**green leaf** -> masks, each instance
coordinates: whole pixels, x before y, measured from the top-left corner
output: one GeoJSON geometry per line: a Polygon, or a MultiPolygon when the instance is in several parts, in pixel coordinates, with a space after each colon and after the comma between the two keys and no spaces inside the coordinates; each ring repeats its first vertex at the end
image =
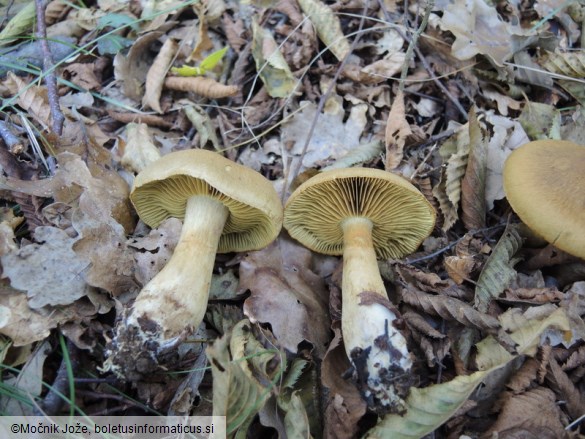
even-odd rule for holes
{"type": "Polygon", "coordinates": [[[486,312],[488,307],[489,302],[503,292],[503,291],[516,276],[516,272],[512,267],[520,260],[513,257],[523,243],[515,225],[509,225],[504,232],[504,233],[494,248],[483,269],[478,279],[475,291],[475,307],[481,312],[486,312]]]}
{"type": "MultiPolygon", "coordinates": [[[[275,359],[277,351],[265,349],[252,333],[252,326],[248,319],[244,319],[237,323],[231,332],[216,340],[206,351],[212,367],[213,385],[213,414],[217,416],[226,416],[227,433],[239,435],[245,437],[247,428],[258,412],[264,405],[271,394],[271,390],[274,386],[273,380],[279,380],[280,374],[276,373],[276,377],[267,374],[267,365],[275,359]]],[[[277,372],[282,369],[277,368],[277,372]]]]}
{"type": "Polygon", "coordinates": [[[180,76],[186,77],[195,76],[199,76],[204,74],[208,71],[213,69],[219,62],[223,57],[227,51],[229,47],[225,47],[212,53],[208,56],[196,67],[185,65],[178,68],[174,67],[170,70],[180,76]]]}
{"type": "Polygon", "coordinates": [[[30,34],[33,26],[36,20],[35,2],[31,1],[16,14],[6,25],[0,33],[0,47],[15,41],[15,37],[25,34],[30,34]]]}

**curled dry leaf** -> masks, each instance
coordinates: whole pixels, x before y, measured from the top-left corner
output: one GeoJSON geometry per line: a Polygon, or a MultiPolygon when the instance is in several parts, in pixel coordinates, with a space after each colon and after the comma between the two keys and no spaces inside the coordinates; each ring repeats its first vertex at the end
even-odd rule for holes
{"type": "Polygon", "coordinates": [[[136,101],[140,101],[143,95],[143,86],[146,79],[146,75],[153,60],[149,50],[150,46],[162,35],[162,32],[150,32],[138,37],[126,55],[120,52],[114,57],[114,70],[115,78],[122,83],[122,91],[128,97],[136,101]]]}
{"type": "Polygon", "coordinates": [[[167,77],[164,83],[165,87],[170,89],[187,92],[192,92],[213,99],[217,99],[236,95],[238,92],[238,87],[233,85],[225,85],[207,77],[167,77]]]}
{"type": "Polygon", "coordinates": [[[158,159],[161,155],[158,149],[154,144],[147,125],[143,124],[130,123],[126,127],[126,142],[123,148],[121,160],[121,164],[128,169],[136,173],[141,172],[144,168],[158,159]]]}
{"type": "Polygon", "coordinates": [[[485,227],[486,206],[485,201],[487,163],[487,143],[482,133],[481,127],[477,119],[474,108],[471,110],[469,120],[469,154],[465,174],[461,183],[461,190],[462,196],[461,203],[462,213],[461,218],[465,226],[469,230],[476,230],[485,227]]]}
{"type": "Polygon", "coordinates": [[[248,253],[240,264],[240,290],[251,290],[251,296],[244,302],[244,312],[252,322],[270,323],[273,333],[284,348],[296,353],[300,342],[306,340],[313,344],[317,356],[322,358],[330,338],[327,304],[328,293],[323,280],[311,270],[312,260],[311,252],[288,238],[281,237],[263,250],[248,253]]]}
{"type": "Polygon", "coordinates": [[[496,332],[500,327],[498,320],[492,316],[479,312],[466,303],[455,298],[436,296],[424,293],[407,285],[402,292],[403,301],[432,315],[436,315],[448,320],[453,320],[458,322],[465,326],[472,326],[490,333],[496,332]]]}
{"type": "Polygon", "coordinates": [[[490,301],[498,296],[510,283],[516,276],[516,272],[513,268],[515,264],[520,260],[514,257],[514,256],[522,244],[522,240],[515,226],[511,225],[506,228],[504,233],[494,248],[490,256],[485,264],[477,282],[475,293],[475,308],[482,312],[486,312],[490,301]]]}
{"type": "Polygon", "coordinates": [[[471,256],[465,256],[461,257],[457,256],[447,256],[444,260],[444,265],[449,277],[458,284],[461,284],[465,281],[471,279],[471,274],[479,265],[477,261],[471,256]]]}
{"type": "Polygon", "coordinates": [[[155,58],[153,63],[149,69],[146,76],[145,93],[142,100],[143,106],[152,108],[159,114],[163,112],[160,106],[160,99],[163,87],[163,83],[174,57],[178,47],[177,43],[172,38],[168,38],[164,43],[161,49],[155,58]]]}

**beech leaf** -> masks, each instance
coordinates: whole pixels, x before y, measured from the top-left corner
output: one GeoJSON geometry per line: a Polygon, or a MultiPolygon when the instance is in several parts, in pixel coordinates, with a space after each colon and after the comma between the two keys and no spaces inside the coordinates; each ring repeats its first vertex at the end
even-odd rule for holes
{"type": "Polygon", "coordinates": [[[504,290],[516,276],[516,272],[512,267],[520,260],[513,257],[521,246],[523,241],[518,232],[516,226],[510,225],[506,229],[486,262],[477,282],[475,293],[475,308],[482,312],[486,312],[490,301],[500,295],[504,290]]]}
{"type": "Polygon", "coordinates": [[[486,140],[482,134],[482,131],[474,110],[470,111],[469,128],[469,154],[465,174],[462,180],[461,186],[462,196],[462,220],[466,228],[469,230],[479,229],[485,227],[485,221],[486,209],[485,198],[487,166],[487,144],[486,140]]]}

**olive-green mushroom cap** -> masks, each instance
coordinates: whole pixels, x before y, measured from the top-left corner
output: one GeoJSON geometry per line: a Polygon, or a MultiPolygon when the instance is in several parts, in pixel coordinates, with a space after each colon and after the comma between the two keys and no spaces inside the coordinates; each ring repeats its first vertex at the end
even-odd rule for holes
{"type": "Polygon", "coordinates": [[[283,215],[281,202],[271,183],[258,172],[229,160],[214,152],[198,149],[191,149],[172,153],[162,157],[139,173],[135,179],[130,198],[140,218],[152,228],[158,227],[162,221],[170,217],[184,219],[187,200],[192,196],[201,195],[212,197],[225,205],[229,213],[218,247],[218,252],[245,251],[263,248],[275,239],[281,228],[283,215]]]}
{"type": "Polygon", "coordinates": [[[504,191],[509,202],[515,212],[528,227],[558,248],[581,258],[585,258],[585,147],[568,141],[550,140],[539,140],[528,143],[513,151],[506,161],[503,174],[504,191]]]}
{"type": "Polygon", "coordinates": [[[364,217],[372,221],[372,239],[378,258],[400,258],[415,251],[431,232],[435,223],[435,211],[423,194],[402,177],[380,170],[364,168],[349,168],[337,170],[326,171],[310,179],[296,189],[287,202],[285,209],[284,226],[292,237],[316,252],[332,255],[342,255],[344,246],[342,223],[345,219],[352,217],[364,217]]]}

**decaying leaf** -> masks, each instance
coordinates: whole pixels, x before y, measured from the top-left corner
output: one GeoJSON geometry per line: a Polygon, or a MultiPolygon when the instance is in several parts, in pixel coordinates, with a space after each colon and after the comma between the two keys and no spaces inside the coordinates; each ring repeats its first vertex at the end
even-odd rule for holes
{"type": "MultiPolygon", "coordinates": [[[[369,439],[390,437],[398,439],[406,439],[421,438],[426,434],[431,432],[444,423],[467,399],[479,384],[492,372],[504,366],[514,358],[490,336],[482,342],[483,348],[478,351],[477,363],[483,365],[480,371],[468,375],[459,376],[448,382],[420,389],[412,387],[407,402],[406,414],[402,416],[393,414],[387,415],[372,429],[364,436],[369,439]],[[491,339],[494,343],[485,343],[491,339]]],[[[526,322],[525,326],[518,327],[510,335],[518,343],[517,350],[518,354],[534,355],[542,333],[549,328],[555,328],[564,331],[570,330],[570,323],[563,310],[559,309],[543,319],[536,319],[526,322]]]]}
{"type": "Polygon", "coordinates": [[[274,360],[278,361],[280,351],[272,349],[267,349],[254,337],[251,324],[248,320],[243,320],[236,324],[231,332],[216,340],[206,351],[212,367],[213,381],[213,415],[218,416],[226,416],[227,434],[233,434],[239,431],[244,434],[252,420],[270,397],[272,388],[278,384],[278,379],[282,377],[283,365],[279,363],[278,368],[268,367],[268,363],[274,360]]]}
{"type": "Polygon", "coordinates": [[[399,91],[395,97],[390,110],[385,131],[386,159],[385,168],[388,172],[394,169],[401,163],[403,156],[403,151],[407,137],[412,133],[410,126],[406,119],[403,92],[399,91]]]}
{"type": "Polygon", "coordinates": [[[317,357],[323,356],[330,337],[327,304],[328,293],[322,279],[311,270],[312,256],[310,251],[289,239],[281,237],[265,249],[250,253],[240,262],[240,289],[251,291],[251,296],[244,302],[244,312],[252,322],[270,323],[273,332],[281,344],[291,352],[297,352],[299,344],[305,339],[313,344],[317,357]]]}
{"type": "Polygon", "coordinates": [[[73,251],[72,247],[76,240],[71,238],[62,230],[52,227],[36,227],[34,235],[36,243],[23,246],[19,250],[4,255],[1,259],[4,271],[4,275],[10,278],[11,285],[16,289],[27,292],[30,308],[40,308],[47,305],[68,305],[87,294],[89,288],[84,279],[83,272],[89,268],[89,261],[81,258],[73,251]]]}
{"type": "Polygon", "coordinates": [[[474,110],[470,112],[469,127],[469,153],[465,175],[462,180],[461,185],[462,198],[461,202],[462,212],[461,219],[468,230],[482,229],[485,225],[486,207],[485,202],[487,155],[487,143],[482,131],[474,110]]]}
{"type": "Polygon", "coordinates": [[[457,284],[461,284],[465,281],[471,279],[471,273],[477,268],[478,264],[476,260],[471,256],[465,256],[461,257],[457,256],[447,256],[444,260],[444,264],[448,274],[450,278],[454,280],[457,284]]]}
{"type": "Polygon", "coordinates": [[[292,92],[296,85],[296,81],[273,36],[271,32],[262,27],[254,21],[252,25],[253,38],[252,43],[252,52],[258,73],[264,84],[270,96],[278,98],[288,97],[292,92]]]}
{"type": "Polygon", "coordinates": [[[342,31],[339,19],[327,5],[318,0],[300,0],[299,3],[303,11],[309,18],[314,25],[320,38],[323,42],[335,56],[339,61],[343,60],[350,48],[349,43],[342,31]]]}
{"type": "Polygon", "coordinates": [[[170,89],[187,92],[192,92],[213,99],[218,99],[226,97],[233,96],[238,93],[238,87],[233,85],[226,85],[218,82],[211,78],[205,77],[167,77],[164,82],[164,86],[170,89]]]}
{"type": "Polygon", "coordinates": [[[522,244],[522,239],[517,230],[516,226],[511,225],[506,228],[504,233],[494,248],[490,256],[485,264],[477,282],[475,293],[475,308],[482,312],[486,312],[490,301],[499,295],[510,283],[516,275],[515,271],[512,267],[520,260],[514,257],[514,256],[522,244]]]}
{"type": "Polygon", "coordinates": [[[486,434],[504,436],[510,433],[514,435],[531,436],[546,438],[562,437],[565,435],[564,424],[561,420],[564,420],[559,407],[555,400],[555,395],[551,390],[543,387],[537,387],[519,395],[514,396],[508,400],[502,408],[500,415],[495,423],[486,434]],[[538,416],[533,415],[538,412],[538,416]]]}
{"type": "Polygon", "coordinates": [[[0,333],[10,338],[14,346],[24,346],[44,339],[48,337],[51,330],[67,320],[71,317],[57,309],[42,309],[34,310],[29,307],[27,295],[21,292],[4,285],[0,291],[0,333]]]}

